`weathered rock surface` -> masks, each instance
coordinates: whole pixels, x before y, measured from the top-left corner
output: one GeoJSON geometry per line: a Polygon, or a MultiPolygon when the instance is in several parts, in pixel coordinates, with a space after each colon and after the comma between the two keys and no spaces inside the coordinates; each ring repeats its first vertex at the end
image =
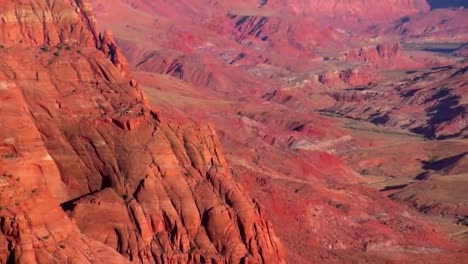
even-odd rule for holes
{"type": "Polygon", "coordinates": [[[12,201],[1,198],[2,206],[15,209],[2,210],[2,235],[0,242],[2,260],[23,263],[63,263],[66,259],[72,263],[237,263],[283,263],[281,245],[270,224],[263,215],[259,204],[251,200],[233,180],[228,170],[214,130],[210,127],[181,120],[172,121],[148,104],[136,82],[128,78],[127,64],[109,33],[98,35],[86,1],[32,1],[18,2],[2,1],[5,24],[0,52],[0,141],[5,173],[14,177],[6,180],[5,193],[12,201]],[[60,209],[59,204],[72,220],[60,209]]]}
{"type": "Polygon", "coordinates": [[[82,234],[75,223],[73,223],[61,209],[59,204],[47,189],[33,188],[24,188],[23,179],[34,175],[21,175],[21,177],[6,171],[7,167],[0,167],[0,246],[0,263],[22,263],[26,264],[45,263],[73,263],[77,264],[86,263],[113,263],[126,264],[130,262],[109,247],[82,234]]]}
{"type": "Polygon", "coordinates": [[[376,79],[375,74],[371,69],[367,68],[360,69],[349,69],[338,71],[326,72],[318,76],[318,81],[323,84],[332,86],[337,87],[335,86],[343,85],[347,87],[352,87],[362,85],[367,85],[372,82],[376,79]]]}
{"type": "Polygon", "coordinates": [[[1,27],[0,42],[5,46],[21,46],[25,47],[45,44],[49,45],[66,44],[84,44],[90,46],[96,43],[96,34],[94,26],[94,19],[90,13],[90,8],[86,1],[79,0],[75,1],[44,1],[38,0],[28,1],[24,0],[16,1],[2,0],[0,3],[2,10],[0,14],[0,23],[1,27]]]}
{"type": "Polygon", "coordinates": [[[347,61],[361,61],[370,63],[376,65],[383,62],[395,59],[401,55],[401,50],[399,44],[377,44],[379,45],[356,49],[345,53],[343,58],[347,61]]]}

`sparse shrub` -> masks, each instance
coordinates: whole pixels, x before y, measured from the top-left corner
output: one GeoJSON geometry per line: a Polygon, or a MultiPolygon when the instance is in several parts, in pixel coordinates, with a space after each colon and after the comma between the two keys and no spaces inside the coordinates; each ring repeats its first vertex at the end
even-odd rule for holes
{"type": "Polygon", "coordinates": [[[37,190],[36,188],[32,189],[31,193],[32,192],[34,195],[37,191],[37,190]]]}
{"type": "Polygon", "coordinates": [[[52,54],[56,57],[58,57],[60,55],[59,52],[55,52],[52,54]]]}
{"type": "Polygon", "coordinates": [[[65,249],[65,245],[61,244],[58,246],[63,249],[65,249]]]}
{"type": "Polygon", "coordinates": [[[49,52],[50,50],[48,46],[45,45],[41,47],[40,46],[40,50],[43,52],[49,52]]]}

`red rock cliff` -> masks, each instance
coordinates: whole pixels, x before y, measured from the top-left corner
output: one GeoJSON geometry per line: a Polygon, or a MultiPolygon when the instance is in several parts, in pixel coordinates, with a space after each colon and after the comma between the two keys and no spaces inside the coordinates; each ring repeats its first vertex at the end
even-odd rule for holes
{"type": "Polygon", "coordinates": [[[0,214],[0,262],[31,263],[124,263],[130,261],[136,263],[283,263],[282,249],[270,223],[263,216],[260,205],[250,199],[232,179],[214,131],[211,127],[193,124],[186,121],[171,121],[148,104],[135,82],[129,80],[125,61],[109,34],[98,35],[89,9],[84,1],[1,1],[0,72],[0,154],[1,158],[0,187],[3,191],[0,214]]]}

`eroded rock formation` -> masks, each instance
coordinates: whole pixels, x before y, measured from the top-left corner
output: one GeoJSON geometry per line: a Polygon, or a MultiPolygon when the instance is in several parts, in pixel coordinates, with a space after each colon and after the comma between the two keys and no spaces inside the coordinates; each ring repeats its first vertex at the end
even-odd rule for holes
{"type": "Polygon", "coordinates": [[[0,261],[22,263],[124,263],[130,261],[136,263],[283,263],[281,245],[270,224],[263,216],[261,206],[250,199],[232,179],[214,131],[210,126],[194,124],[188,121],[171,119],[148,104],[135,82],[129,79],[126,62],[109,33],[99,36],[87,3],[83,1],[1,1],[3,25],[0,54],[0,129],[2,172],[2,199],[0,245],[0,261]]]}

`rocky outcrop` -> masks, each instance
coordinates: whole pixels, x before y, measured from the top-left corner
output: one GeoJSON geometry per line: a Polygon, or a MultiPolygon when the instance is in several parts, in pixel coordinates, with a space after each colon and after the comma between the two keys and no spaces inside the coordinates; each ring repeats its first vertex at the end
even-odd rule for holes
{"type": "Polygon", "coordinates": [[[114,65],[120,69],[124,76],[128,78],[130,74],[129,67],[128,63],[121,50],[117,45],[113,37],[112,33],[107,29],[103,34],[99,34],[97,46],[100,50],[104,52],[104,53],[114,65]]]}
{"type": "Polygon", "coordinates": [[[61,209],[55,198],[49,194],[47,189],[24,188],[23,181],[33,175],[22,175],[12,174],[0,166],[0,263],[26,263],[30,264],[41,263],[65,263],[84,264],[112,263],[127,264],[132,263],[107,246],[81,234],[78,228],[61,209]]]}
{"type": "Polygon", "coordinates": [[[5,173],[14,179],[7,179],[8,200],[1,198],[2,206],[10,209],[1,211],[0,257],[3,262],[34,263],[62,263],[66,259],[72,263],[235,263],[284,263],[281,245],[259,204],[251,200],[233,180],[228,170],[214,130],[210,127],[181,120],[172,120],[148,104],[137,84],[129,79],[126,64],[110,34],[97,35],[86,3],[75,1],[70,4],[60,1],[32,1],[5,4],[5,13],[34,12],[47,13],[50,18],[28,15],[28,27],[45,34],[34,35],[24,28],[23,18],[8,27],[19,34],[15,39],[4,37],[0,42],[5,48],[0,49],[0,96],[2,103],[0,122],[1,159],[5,173]],[[55,21],[50,25],[42,22],[48,19],[55,21]],[[68,216],[60,209],[59,203],[68,216]]]}
{"type": "Polygon", "coordinates": [[[352,50],[345,53],[343,57],[347,61],[360,61],[373,64],[376,64],[392,60],[398,58],[401,54],[400,45],[397,43],[393,44],[379,44],[375,46],[361,48],[352,50]]]}
{"type": "Polygon", "coordinates": [[[338,71],[326,72],[318,76],[318,80],[319,82],[328,86],[338,86],[342,85],[351,86],[367,85],[376,79],[375,73],[368,69],[360,69],[349,69],[338,71]]]}

